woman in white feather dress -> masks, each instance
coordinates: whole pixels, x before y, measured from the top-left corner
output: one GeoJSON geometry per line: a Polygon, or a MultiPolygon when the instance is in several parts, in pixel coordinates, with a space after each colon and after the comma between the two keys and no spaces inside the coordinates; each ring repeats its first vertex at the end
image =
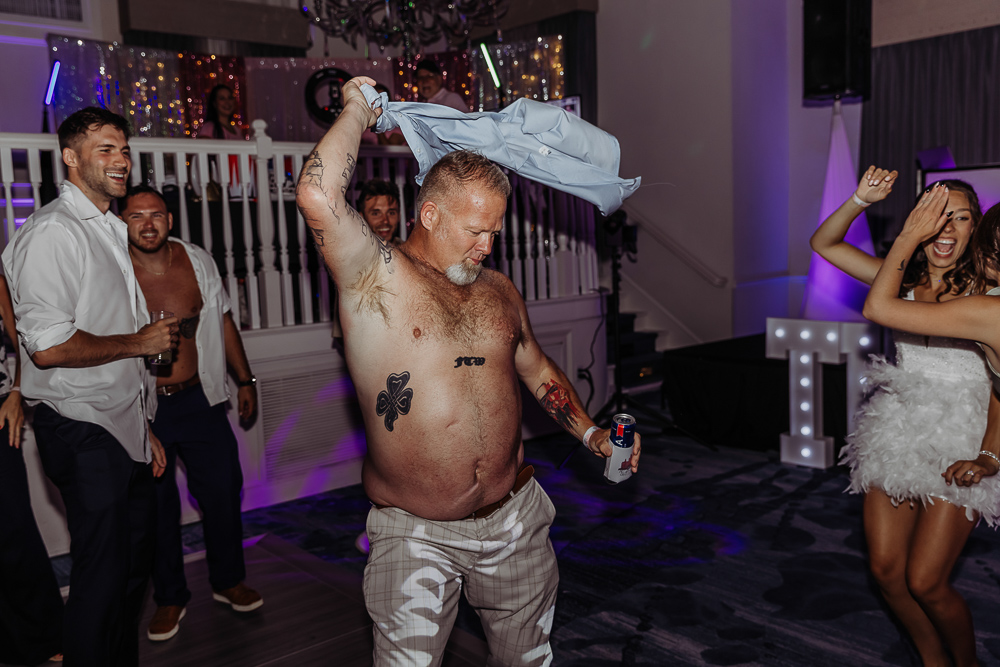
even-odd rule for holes
{"type": "MultiPolygon", "coordinates": [[[[991,525],[998,519],[998,479],[991,458],[976,454],[984,445],[988,409],[995,414],[994,429],[986,437],[1000,442],[1000,402],[991,394],[989,375],[981,352],[973,342],[940,335],[920,335],[895,331],[897,365],[875,357],[867,375],[871,392],[841,457],[851,467],[851,492],[864,494],[864,524],[871,571],[887,603],[908,632],[926,667],[950,666],[949,652],[958,666],[976,665],[975,637],[969,607],[949,582],[951,571],[973,527],[981,517],[991,525]]],[[[950,187],[941,207],[948,215],[937,234],[910,248],[894,289],[896,301],[920,304],[951,303],[968,294],[975,276],[971,239],[982,214],[973,188],[960,181],[946,181],[950,187]]],[[[889,265],[843,241],[851,222],[868,206],[889,195],[898,173],[870,166],[853,196],[821,225],[810,241],[814,250],[837,267],[862,282],[872,284],[881,267],[889,265]]]]}

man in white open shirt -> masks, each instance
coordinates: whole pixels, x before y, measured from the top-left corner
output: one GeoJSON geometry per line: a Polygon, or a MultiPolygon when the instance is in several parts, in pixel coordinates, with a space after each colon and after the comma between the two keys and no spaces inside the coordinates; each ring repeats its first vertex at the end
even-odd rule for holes
{"type": "Polygon", "coordinates": [[[108,211],[113,198],[124,195],[131,164],[128,142],[130,129],[125,119],[104,109],[89,107],[73,114],[59,127],[59,143],[69,178],[61,184],[59,198],[33,214],[17,232],[3,253],[22,349],[22,394],[36,409],[32,424],[45,473],[59,489],[66,508],[73,563],[65,618],[64,651],[68,667],[138,665],[138,615],[151,565],[154,503],[153,477],[163,473],[164,453],[148,426],[156,400],[143,358],[170,350],[177,343],[176,317],[149,324],[129,256],[125,223],[108,211]]]}
{"type": "Polygon", "coordinates": [[[180,527],[180,500],[175,474],[177,457],[184,461],[188,486],[202,513],[210,584],[214,599],[240,612],[250,612],[262,605],[262,597],[242,582],[246,576],[242,545],[241,491],[243,482],[238,444],[226,413],[229,395],[225,366],[231,367],[238,385],[237,402],[239,418],[248,422],[256,411],[256,386],[238,329],[231,315],[231,305],[214,260],[204,249],[168,235],[174,221],[160,192],[148,186],[137,186],[118,205],[128,229],[129,253],[149,309],[177,314],[180,338],[171,363],[156,367],[157,410],[152,430],[163,445],[167,463],[165,473],[155,484],[157,500],[156,546],[153,569],[154,599],[157,606],[146,635],[153,641],[163,641],[175,636],[191,595],[185,578],[180,527]]]}

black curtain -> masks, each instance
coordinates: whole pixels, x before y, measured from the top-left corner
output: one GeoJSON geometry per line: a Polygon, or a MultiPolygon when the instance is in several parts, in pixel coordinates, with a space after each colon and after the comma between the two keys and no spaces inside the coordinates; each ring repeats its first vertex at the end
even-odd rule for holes
{"type": "Polygon", "coordinates": [[[867,210],[867,216],[877,251],[884,256],[913,206],[917,189],[916,156],[919,151],[940,146],[949,146],[958,167],[1000,163],[1000,25],[987,28],[876,48],[872,51],[871,99],[863,105],[859,176],[871,164],[899,170],[900,178],[892,196],[867,210]]]}

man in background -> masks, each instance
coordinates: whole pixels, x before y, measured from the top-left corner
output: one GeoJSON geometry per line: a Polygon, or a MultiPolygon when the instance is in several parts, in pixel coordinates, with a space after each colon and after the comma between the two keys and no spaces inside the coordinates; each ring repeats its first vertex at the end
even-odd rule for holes
{"type": "Polygon", "coordinates": [[[362,184],[356,203],[357,209],[377,236],[388,242],[398,241],[398,231],[400,220],[399,192],[395,185],[388,181],[377,179],[372,179],[362,184]]]}
{"type": "Polygon", "coordinates": [[[460,95],[445,88],[442,72],[436,63],[430,59],[423,59],[417,64],[415,78],[419,94],[425,102],[446,106],[464,112],[469,112],[469,106],[460,95]]]}
{"type": "Polygon", "coordinates": [[[237,404],[240,418],[248,422],[256,412],[256,386],[219,272],[211,256],[204,249],[168,235],[174,221],[161,194],[149,186],[140,186],[131,190],[118,206],[128,229],[129,254],[149,309],[173,312],[179,317],[180,341],[170,364],[157,366],[156,388],[158,407],[152,429],[164,447],[167,464],[163,475],[155,484],[157,505],[156,540],[153,571],[154,597],[157,607],[146,634],[151,641],[165,641],[177,633],[191,595],[185,579],[180,528],[180,499],[175,476],[177,456],[184,462],[189,489],[201,509],[210,582],[214,599],[240,612],[254,611],[263,604],[260,594],[243,583],[246,575],[242,546],[241,494],[243,481],[237,442],[225,411],[229,395],[225,366],[231,369],[238,383],[237,404]]]}

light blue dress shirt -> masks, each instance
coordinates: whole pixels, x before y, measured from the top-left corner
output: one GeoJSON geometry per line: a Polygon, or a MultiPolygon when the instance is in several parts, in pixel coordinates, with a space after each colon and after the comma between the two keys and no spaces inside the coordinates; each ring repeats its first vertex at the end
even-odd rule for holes
{"type": "Polygon", "coordinates": [[[440,105],[411,102],[389,102],[386,93],[378,94],[372,86],[362,85],[362,89],[371,107],[384,109],[374,128],[379,134],[399,127],[419,164],[420,172],[416,178],[418,185],[433,165],[447,153],[464,149],[479,152],[500,166],[506,167],[525,177],[579,197],[594,204],[606,215],[617,209],[640,186],[640,178],[624,179],[618,177],[620,149],[615,137],[558,107],[522,98],[501,111],[465,113],[440,105]]]}

